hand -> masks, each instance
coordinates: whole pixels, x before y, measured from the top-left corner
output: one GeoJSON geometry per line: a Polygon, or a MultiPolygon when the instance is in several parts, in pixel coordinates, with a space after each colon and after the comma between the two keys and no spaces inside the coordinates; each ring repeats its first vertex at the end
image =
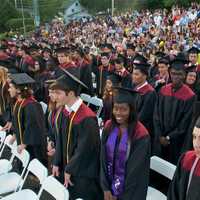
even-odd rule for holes
{"type": "Polygon", "coordinates": [[[52,174],[55,178],[55,176],[58,177],[59,175],[59,167],[53,165],[52,172],[52,174]]]}
{"type": "Polygon", "coordinates": [[[65,173],[64,176],[64,185],[67,189],[69,185],[72,186],[73,186],[73,184],[70,179],[71,177],[71,175],[67,173],[65,173]]]}
{"type": "Polygon", "coordinates": [[[162,137],[161,136],[159,140],[160,140],[161,145],[166,146],[168,146],[170,144],[169,140],[165,139],[167,138],[163,136],[162,137]]]}
{"type": "Polygon", "coordinates": [[[26,147],[26,145],[24,144],[22,144],[17,147],[17,151],[20,155],[21,153],[26,147]]]}
{"type": "Polygon", "coordinates": [[[113,197],[110,191],[104,191],[104,200],[113,200],[113,197]]]}
{"type": "Polygon", "coordinates": [[[0,130],[3,131],[10,131],[11,127],[12,127],[12,123],[11,122],[7,122],[5,126],[0,130]]]}

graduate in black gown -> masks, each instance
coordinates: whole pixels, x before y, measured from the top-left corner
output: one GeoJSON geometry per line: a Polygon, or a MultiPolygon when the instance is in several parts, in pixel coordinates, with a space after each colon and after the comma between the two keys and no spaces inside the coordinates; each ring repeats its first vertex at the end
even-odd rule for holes
{"type": "Polygon", "coordinates": [[[147,80],[148,76],[149,67],[150,65],[146,63],[141,63],[139,64],[134,64],[135,66],[134,70],[133,68],[132,78],[132,82],[134,86],[134,88],[133,89],[139,93],[139,98],[137,98],[137,106],[138,118],[148,130],[152,140],[152,142],[154,137],[153,126],[153,116],[155,104],[157,96],[157,95],[153,87],[149,84],[147,80]]]}
{"type": "Polygon", "coordinates": [[[156,150],[154,153],[158,154],[167,160],[175,164],[176,164],[180,155],[182,147],[183,147],[184,141],[187,135],[188,131],[192,118],[193,105],[196,99],[196,97],[194,93],[188,86],[184,84],[185,74],[184,67],[184,63],[178,60],[174,60],[171,65],[170,74],[172,83],[162,87],[159,93],[155,107],[154,118],[155,143],[154,148],[156,150]]]}
{"type": "Polygon", "coordinates": [[[168,200],[199,200],[200,198],[200,188],[199,190],[200,182],[200,118],[198,118],[198,119],[193,130],[193,144],[194,150],[190,151],[187,152],[182,155],[179,160],[176,171],[168,191],[168,200]]]}
{"type": "Polygon", "coordinates": [[[100,164],[99,166],[100,146],[100,137],[98,124],[96,116],[94,112],[83,103],[79,96],[80,88],[81,85],[87,87],[76,77],[72,75],[68,72],[64,71],[65,75],[60,77],[56,81],[51,87],[51,89],[54,89],[56,94],[56,101],[66,106],[62,113],[62,119],[59,125],[59,132],[56,143],[56,150],[53,163],[53,168],[52,172],[54,176],[60,177],[60,181],[62,179],[62,175],[64,172],[64,183],[65,187],[69,190],[70,196],[72,200],[79,198],[90,200],[98,199],[102,199],[100,186],[99,183],[99,172],[100,164]]]}
{"type": "Polygon", "coordinates": [[[104,124],[107,120],[111,119],[112,114],[113,98],[113,86],[117,86],[121,85],[121,78],[120,76],[116,74],[111,74],[113,75],[108,76],[106,82],[104,91],[103,100],[103,109],[102,116],[101,116],[103,120],[104,124]]]}
{"type": "Polygon", "coordinates": [[[104,192],[104,200],[116,199],[119,200],[146,200],[146,197],[148,185],[150,161],[150,137],[146,128],[137,119],[137,115],[135,105],[135,98],[137,94],[133,91],[129,89],[123,88],[117,88],[117,93],[114,97],[113,114],[112,119],[108,121],[105,125],[102,135],[101,154],[101,185],[104,192]]]}
{"type": "Polygon", "coordinates": [[[32,95],[31,85],[35,82],[31,77],[24,73],[14,74],[10,75],[11,81],[9,84],[9,91],[11,98],[16,99],[12,111],[12,117],[13,129],[14,133],[12,141],[17,140],[18,150],[19,154],[25,148],[30,154],[31,159],[36,158],[46,165],[47,164],[46,155],[46,140],[45,133],[46,135],[45,123],[45,119],[43,111],[41,105],[35,99],[32,95]]]}

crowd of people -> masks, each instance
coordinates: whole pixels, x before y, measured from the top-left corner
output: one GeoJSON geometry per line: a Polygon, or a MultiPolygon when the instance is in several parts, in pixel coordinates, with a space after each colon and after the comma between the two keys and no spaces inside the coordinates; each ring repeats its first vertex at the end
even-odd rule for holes
{"type": "Polygon", "coordinates": [[[161,9],[153,11],[145,10],[124,13],[117,16],[94,17],[83,21],[73,21],[66,25],[62,21],[54,20],[46,27],[42,26],[29,37],[18,36],[0,41],[0,124],[2,129],[13,135],[11,143],[16,140],[19,153],[25,149],[30,153],[31,159],[36,158],[49,168],[49,173],[54,175],[69,191],[71,199],[81,198],[85,200],[103,199],[108,200],[145,200],[149,183],[150,157],[156,155],[176,165],[177,169],[167,195],[169,200],[199,199],[200,193],[198,189],[199,184],[200,168],[200,115],[200,5],[193,2],[189,8],[181,8],[174,6],[171,10],[161,9]],[[95,112],[95,108],[87,106],[80,98],[81,93],[97,96],[103,100],[103,109],[100,117],[103,122],[99,124],[95,112]],[[41,102],[48,105],[47,111],[43,112],[41,102]],[[101,136],[99,128],[104,129],[101,136]]]}

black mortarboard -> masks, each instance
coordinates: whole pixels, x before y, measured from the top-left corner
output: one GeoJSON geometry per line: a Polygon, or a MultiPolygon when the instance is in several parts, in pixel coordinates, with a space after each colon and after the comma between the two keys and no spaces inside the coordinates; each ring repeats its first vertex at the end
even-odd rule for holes
{"type": "MultiPolygon", "coordinates": [[[[176,55],[175,60],[183,62],[184,64],[188,64],[189,63],[188,59],[187,59],[185,54],[183,52],[179,52],[177,56],[176,55]]],[[[173,62],[173,61],[172,60],[172,62],[173,62]]]]}
{"type": "Polygon", "coordinates": [[[105,57],[109,58],[110,56],[110,54],[108,53],[103,52],[105,53],[101,53],[101,57],[105,57]]]}
{"type": "Polygon", "coordinates": [[[129,42],[126,46],[128,50],[129,49],[135,50],[135,48],[136,48],[134,44],[130,43],[129,42]]]}
{"type": "Polygon", "coordinates": [[[28,75],[29,74],[23,73],[18,73],[14,74],[10,74],[10,77],[13,83],[18,86],[29,86],[34,83],[35,83],[35,80],[28,75]]]}
{"type": "Polygon", "coordinates": [[[60,53],[69,53],[70,51],[70,49],[66,47],[59,47],[61,48],[57,48],[55,51],[55,53],[59,54],[60,53]]]}
{"type": "Polygon", "coordinates": [[[124,61],[123,57],[119,55],[114,61],[115,64],[123,64],[124,62],[124,61]]]}
{"type": "Polygon", "coordinates": [[[46,47],[45,47],[42,52],[45,53],[43,52],[47,52],[51,54],[52,52],[50,48],[46,47]]]}
{"type": "Polygon", "coordinates": [[[149,67],[151,66],[147,63],[141,63],[139,64],[133,64],[135,65],[135,69],[137,69],[141,71],[141,73],[142,73],[148,76],[149,72],[149,67]]]}
{"type": "Polygon", "coordinates": [[[112,74],[106,78],[108,79],[106,80],[110,80],[111,81],[113,86],[119,86],[120,83],[122,78],[118,75],[116,74],[112,74]]]}
{"type": "Polygon", "coordinates": [[[170,69],[174,69],[179,71],[180,70],[185,71],[185,62],[180,60],[175,59],[171,62],[170,69]]]}
{"type": "Polygon", "coordinates": [[[122,103],[135,104],[135,101],[138,96],[138,92],[127,88],[117,87],[113,87],[114,91],[115,91],[113,101],[115,103],[122,103]]]}
{"type": "Polygon", "coordinates": [[[163,57],[167,55],[166,54],[162,52],[159,51],[155,53],[155,55],[158,59],[163,57]]]}
{"type": "Polygon", "coordinates": [[[194,65],[192,65],[185,68],[186,73],[192,72],[196,72],[196,66],[194,65]]]}
{"type": "Polygon", "coordinates": [[[170,63],[170,59],[169,56],[164,56],[166,57],[163,57],[158,60],[158,64],[164,64],[168,65],[170,63]]]}
{"type": "Polygon", "coordinates": [[[102,48],[107,48],[112,50],[113,48],[112,44],[108,43],[104,44],[104,47],[102,48]]]}
{"type": "Polygon", "coordinates": [[[139,54],[136,54],[136,55],[133,60],[133,64],[146,63],[147,61],[147,59],[143,56],[139,54]]]}
{"type": "Polygon", "coordinates": [[[200,51],[198,48],[194,47],[193,47],[188,50],[188,54],[198,54],[200,51]]]}
{"type": "Polygon", "coordinates": [[[32,44],[29,48],[29,52],[38,51],[40,48],[38,45],[34,44],[32,44]]]}
{"type": "Polygon", "coordinates": [[[76,92],[82,87],[88,89],[88,87],[81,81],[80,81],[78,77],[79,77],[78,71],[73,71],[73,74],[64,69],[61,70],[64,72],[64,75],[63,75],[57,79],[56,80],[54,84],[55,84],[55,88],[57,87],[63,90],[68,89],[69,89],[76,92]]]}

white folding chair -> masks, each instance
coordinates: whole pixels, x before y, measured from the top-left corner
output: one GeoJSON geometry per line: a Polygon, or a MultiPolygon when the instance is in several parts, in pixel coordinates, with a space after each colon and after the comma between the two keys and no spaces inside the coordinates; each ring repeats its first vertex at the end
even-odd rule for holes
{"type": "Polygon", "coordinates": [[[44,190],[57,200],[69,200],[69,193],[67,189],[53,177],[52,176],[48,176],[43,182],[39,192],[38,195],[31,190],[29,189],[25,189],[15,193],[7,196],[1,199],[2,200],[19,200],[23,199],[30,200],[39,200],[41,197],[44,190]]]}
{"type": "Polygon", "coordinates": [[[98,109],[96,113],[98,119],[100,115],[103,107],[103,100],[99,98],[96,96],[94,97],[92,97],[90,101],[90,105],[91,104],[95,106],[99,108],[98,109]]]}
{"type": "MultiPolygon", "coordinates": [[[[169,162],[164,160],[163,159],[156,156],[153,156],[151,157],[150,168],[153,170],[171,180],[172,180],[176,169],[176,166],[169,162]]],[[[147,197],[146,199],[149,200],[157,200],[155,199],[163,200],[167,200],[167,199],[166,195],[165,195],[158,190],[154,188],[149,186],[148,188],[147,197]]]]}
{"type": "MultiPolygon", "coordinates": [[[[19,191],[12,194],[8,195],[0,200],[23,200],[21,199],[30,200],[39,200],[39,195],[41,192],[38,193],[38,195],[30,189],[22,189],[23,185],[24,187],[25,179],[26,181],[28,175],[30,172],[36,176],[40,182],[40,184],[44,184],[43,183],[47,177],[48,173],[48,171],[46,167],[36,159],[33,159],[29,164],[27,171],[24,177],[25,178],[21,180],[19,188],[19,191]]],[[[55,189],[57,188],[53,188],[53,190],[55,189]]]]}
{"type": "Polygon", "coordinates": [[[26,168],[28,165],[30,159],[30,155],[29,155],[28,151],[24,150],[19,154],[17,151],[17,148],[13,148],[12,151],[12,156],[11,160],[15,160],[13,159],[16,158],[21,161],[23,169],[21,173],[19,174],[16,172],[9,172],[0,176],[0,194],[3,194],[16,191],[19,187],[20,183],[23,179],[23,177],[25,173],[26,168]]]}
{"type": "MultiPolygon", "coordinates": [[[[4,141],[6,137],[6,132],[4,131],[0,131],[0,151],[3,146],[4,142],[4,141]]],[[[0,129],[1,129],[1,128],[0,127],[0,129]]]]}
{"type": "MultiPolygon", "coordinates": [[[[12,162],[14,158],[13,155],[11,155],[10,159],[0,159],[0,175],[7,173],[12,169],[12,162]]],[[[10,149],[11,153],[12,153],[12,149],[15,148],[17,148],[17,144],[16,141],[12,144],[9,143],[11,138],[12,138],[12,135],[8,135],[4,141],[3,144],[3,146],[0,152],[0,155],[1,157],[4,150],[6,146],[7,147],[10,149]]]]}
{"type": "Polygon", "coordinates": [[[84,101],[87,106],[89,106],[91,98],[91,96],[87,94],[83,93],[80,95],[80,96],[83,101],[84,101]]]}
{"type": "Polygon", "coordinates": [[[57,200],[68,200],[69,198],[69,193],[67,189],[59,182],[52,176],[50,176],[46,178],[42,185],[38,195],[39,197],[40,198],[43,191],[44,190],[46,191],[57,200]]]}

